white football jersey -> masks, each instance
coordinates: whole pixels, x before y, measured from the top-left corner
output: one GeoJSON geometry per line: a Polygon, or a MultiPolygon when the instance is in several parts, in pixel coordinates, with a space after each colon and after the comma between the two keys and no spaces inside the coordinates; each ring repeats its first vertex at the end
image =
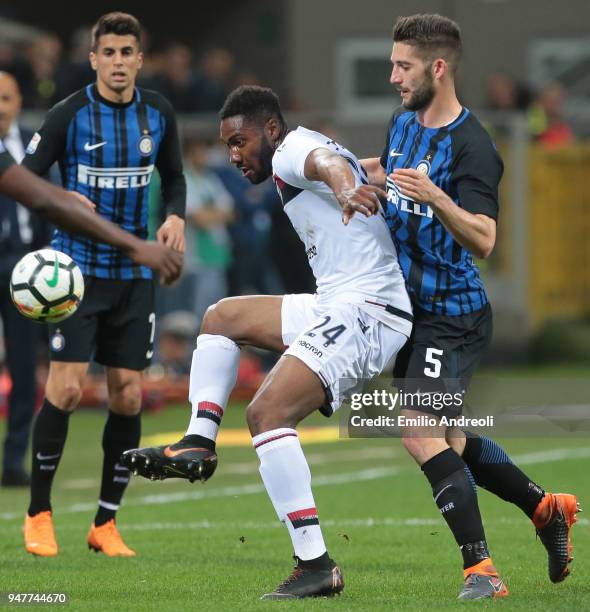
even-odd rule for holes
{"type": "Polygon", "coordinates": [[[299,127],[287,135],[272,157],[273,177],[283,203],[284,209],[305,247],[309,263],[316,279],[318,303],[327,303],[334,300],[354,303],[380,321],[409,336],[411,329],[411,306],[398,260],[397,253],[382,213],[368,218],[359,213],[355,214],[346,227],[342,221],[342,209],[331,189],[323,181],[310,181],[305,177],[304,166],[309,153],[318,148],[326,148],[339,154],[350,164],[357,186],[367,181],[366,175],[355,155],[329,138],[317,132],[299,127]]]}

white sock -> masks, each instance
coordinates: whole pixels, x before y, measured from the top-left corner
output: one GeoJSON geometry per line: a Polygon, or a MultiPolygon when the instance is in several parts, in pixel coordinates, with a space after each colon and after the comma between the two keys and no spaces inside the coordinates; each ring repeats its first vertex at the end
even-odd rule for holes
{"type": "Polygon", "coordinates": [[[215,441],[218,433],[219,426],[231,392],[236,383],[240,356],[240,350],[237,344],[228,338],[223,336],[206,334],[200,334],[197,339],[197,347],[193,354],[190,376],[189,395],[189,400],[192,406],[192,415],[186,435],[199,435],[215,441]]]}
{"type": "Polygon", "coordinates": [[[326,549],[311,488],[311,474],[295,429],[281,428],[262,433],[253,437],[253,443],[260,460],[260,474],[279,519],[286,523],[296,556],[303,560],[315,559],[325,553],[326,549]]]}

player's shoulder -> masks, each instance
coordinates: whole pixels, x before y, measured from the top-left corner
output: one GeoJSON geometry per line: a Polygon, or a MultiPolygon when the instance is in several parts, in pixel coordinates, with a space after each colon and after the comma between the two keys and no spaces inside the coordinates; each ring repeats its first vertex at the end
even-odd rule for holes
{"type": "Polygon", "coordinates": [[[87,87],[84,87],[68,96],[55,104],[48,112],[47,117],[48,120],[67,120],[76,114],[79,110],[92,103],[92,101],[87,92],[87,87]]]}
{"type": "Polygon", "coordinates": [[[463,120],[458,122],[456,127],[452,129],[452,138],[459,144],[472,145],[476,146],[481,145],[493,145],[492,139],[482,123],[479,120],[470,110],[464,109],[465,116],[463,120]]]}
{"type": "Polygon", "coordinates": [[[488,159],[494,158],[501,163],[501,160],[494,142],[492,138],[485,127],[473,113],[467,109],[464,109],[465,115],[464,119],[457,122],[457,125],[451,131],[451,137],[456,156],[466,153],[473,155],[482,156],[488,159]]]}
{"type": "Polygon", "coordinates": [[[155,108],[166,114],[173,114],[174,112],[173,106],[167,98],[157,91],[140,87],[136,87],[139,94],[139,100],[155,108]]]}

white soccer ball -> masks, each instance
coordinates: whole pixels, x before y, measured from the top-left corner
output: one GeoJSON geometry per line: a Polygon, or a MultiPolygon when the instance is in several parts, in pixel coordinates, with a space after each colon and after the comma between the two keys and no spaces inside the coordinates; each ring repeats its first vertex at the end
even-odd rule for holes
{"type": "Polygon", "coordinates": [[[74,261],[67,255],[61,252],[50,249],[43,249],[26,254],[14,267],[11,278],[10,289],[12,299],[16,307],[22,315],[39,322],[47,322],[54,323],[62,321],[73,314],[80,305],[84,292],[84,282],[82,273],[74,261]]]}

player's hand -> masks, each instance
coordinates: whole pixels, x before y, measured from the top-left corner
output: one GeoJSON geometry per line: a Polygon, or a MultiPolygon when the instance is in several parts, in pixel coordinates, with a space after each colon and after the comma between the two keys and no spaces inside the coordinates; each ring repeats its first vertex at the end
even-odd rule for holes
{"type": "Polygon", "coordinates": [[[343,210],[343,215],[342,219],[346,226],[357,211],[367,217],[378,213],[380,206],[379,196],[386,199],[387,195],[381,188],[370,185],[362,185],[351,189],[345,190],[336,195],[337,198],[343,210]]]}
{"type": "Polygon", "coordinates": [[[185,238],[184,234],[185,224],[185,220],[171,213],[157,231],[157,241],[179,252],[184,253],[185,249],[185,238]]]}
{"type": "Polygon", "coordinates": [[[74,191],[70,191],[69,194],[70,193],[80,202],[93,212],[95,212],[96,208],[96,205],[86,197],[78,192],[74,191]]]}
{"type": "Polygon", "coordinates": [[[403,195],[411,198],[418,203],[434,203],[439,195],[444,192],[432,182],[428,176],[414,169],[408,168],[400,168],[393,171],[390,175],[390,177],[403,195]]]}
{"type": "Polygon", "coordinates": [[[168,285],[177,280],[182,271],[183,259],[184,257],[182,253],[178,251],[159,243],[140,240],[136,248],[130,252],[130,257],[138,264],[147,266],[159,273],[162,283],[168,285]]]}

